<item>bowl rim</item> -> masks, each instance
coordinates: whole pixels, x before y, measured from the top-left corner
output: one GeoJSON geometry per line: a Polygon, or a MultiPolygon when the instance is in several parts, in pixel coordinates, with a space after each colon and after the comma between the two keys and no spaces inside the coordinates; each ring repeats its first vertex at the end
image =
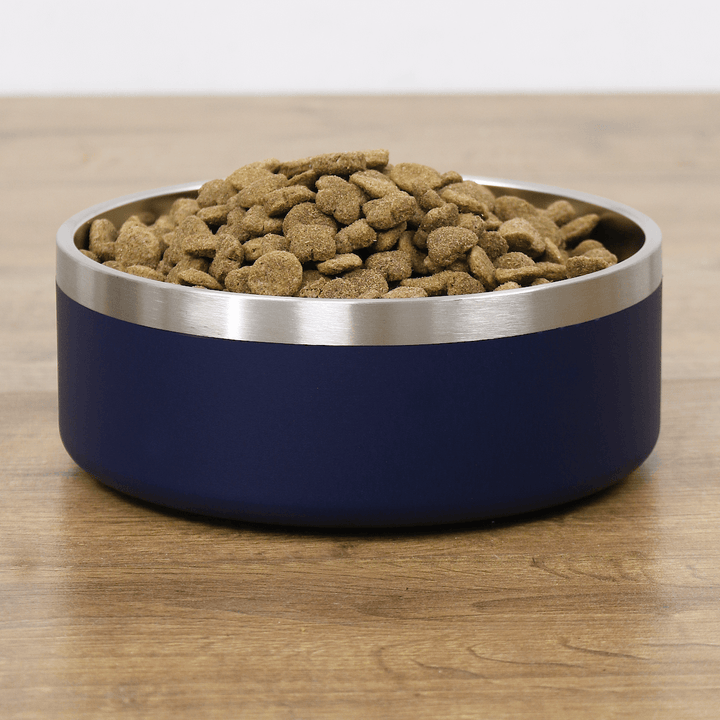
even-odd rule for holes
{"type": "Polygon", "coordinates": [[[597,319],[625,309],[649,297],[662,282],[661,230],[651,218],[628,206],[596,195],[542,184],[471,175],[463,178],[520,195],[539,195],[549,200],[565,198],[583,206],[582,212],[600,211],[602,221],[622,223],[643,235],[641,246],[629,257],[602,271],[554,283],[498,292],[424,298],[382,299],[332,299],[262,296],[185,287],[131,275],[97,263],[80,252],[75,239],[87,231],[92,220],[127,207],[138,207],[196,193],[202,181],[147,190],[119,197],[88,207],[70,218],[58,229],[56,244],[56,280],[58,288],[74,301],[89,309],[117,319],[161,330],[228,340],[307,345],[411,345],[477,341],[541,332],[597,319]]]}

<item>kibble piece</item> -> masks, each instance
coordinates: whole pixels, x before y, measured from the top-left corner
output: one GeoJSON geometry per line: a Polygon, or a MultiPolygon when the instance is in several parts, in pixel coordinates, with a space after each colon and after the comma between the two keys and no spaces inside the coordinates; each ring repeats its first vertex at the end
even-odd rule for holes
{"type": "Polygon", "coordinates": [[[478,280],[466,272],[458,271],[453,271],[448,278],[446,288],[447,295],[459,295],[480,293],[485,291],[483,284],[478,280]]]}
{"type": "Polygon", "coordinates": [[[521,284],[525,284],[539,277],[541,272],[535,263],[530,266],[525,266],[513,268],[496,268],[495,273],[495,280],[498,285],[502,285],[508,282],[515,282],[521,284]]]}
{"type": "Polygon", "coordinates": [[[150,228],[140,224],[125,222],[120,230],[115,245],[115,259],[126,266],[143,265],[154,268],[160,261],[162,257],[162,249],[160,241],[150,228]]]}
{"type": "Polygon", "coordinates": [[[528,201],[519,197],[508,195],[504,195],[495,199],[494,214],[503,222],[516,218],[526,218],[538,216],[539,212],[538,209],[528,201]]]}
{"type": "Polygon", "coordinates": [[[585,255],[578,256],[569,258],[566,265],[567,277],[571,278],[599,271],[611,266],[610,262],[604,258],[598,257],[589,257],[585,255]]]}
{"type": "Polygon", "coordinates": [[[104,219],[96,219],[91,223],[89,234],[89,244],[88,249],[97,256],[99,261],[102,262],[115,259],[115,242],[118,236],[118,232],[114,225],[110,220],[104,219]]]}
{"type": "Polygon", "coordinates": [[[446,202],[439,194],[436,190],[431,189],[427,191],[418,198],[418,202],[421,209],[427,212],[432,209],[442,207],[446,202]]]}
{"type": "Polygon", "coordinates": [[[408,253],[401,251],[386,251],[372,254],[367,259],[365,264],[368,269],[375,270],[384,276],[389,283],[396,282],[408,278],[412,275],[412,266],[410,257],[408,253]]]}
{"type": "Polygon", "coordinates": [[[400,286],[391,290],[382,297],[386,299],[403,298],[413,298],[428,297],[427,293],[420,287],[412,287],[400,286]]]}
{"type": "Polygon", "coordinates": [[[349,225],[356,221],[360,218],[361,206],[367,199],[365,195],[358,186],[347,181],[337,176],[323,176],[315,183],[318,189],[316,201],[318,207],[324,214],[333,216],[338,222],[344,225],[349,225]]]}
{"type": "Polygon", "coordinates": [[[490,290],[494,289],[497,283],[495,276],[495,268],[492,261],[484,249],[480,246],[476,245],[470,251],[468,255],[468,264],[471,272],[483,285],[485,289],[490,290]]]}
{"type": "Polygon", "coordinates": [[[349,181],[357,186],[372,198],[381,198],[388,194],[398,192],[398,187],[388,176],[377,170],[365,170],[351,175],[349,181]]]}
{"type": "Polygon", "coordinates": [[[254,162],[241,167],[233,172],[227,179],[234,188],[239,191],[258,180],[264,179],[275,173],[281,163],[276,158],[272,158],[262,161],[254,162]]]}
{"type": "Polygon", "coordinates": [[[388,284],[382,274],[372,269],[358,269],[347,273],[344,277],[353,287],[357,293],[357,297],[365,299],[370,299],[380,297],[388,292],[388,284]]]}
{"type": "Polygon", "coordinates": [[[568,256],[565,250],[561,250],[552,240],[545,238],[545,248],[544,252],[539,260],[560,264],[564,264],[568,256]]]}
{"type": "Polygon", "coordinates": [[[565,265],[553,262],[541,261],[543,262],[537,262],[536,265],[541,277],[553,282],[565,279],[567,278],[567,271],[565,265]]]}
{"type": "Polygon", "coordinates": [[[301,264],[295,255],[289,252],[278,250],[262,255],[251,267],[251,271],[247,277],[247,284],[252,294],[280,296],[293,296],[301,289],[303,270],[301,264]]]}
{"type": "Polygon", "coordinates": [[[214,290],[222,290],[223,286],[213,277],[209,274],[200,270],[191,268],[187,268],[179,271],[178,276],[180,284],[189,286],[198,287],[214,290]]]}
{"type": "Polygon", "coordinates": [[[435,189],[441,186],[442,182],[442,177],[435,169],[418,163],[401,163],[393,166],[389,173],[390,179],[395,182],[398,187],[407,192],[413,195],[420,196],[429,190],[435,189]]]}
{"type": "Polygon", "coordinates": [[[134,265],[124,268],[125,273],[161,282],[165,282],[165,276],[156,270],[145,265],[134,265]]]}
{"type": "Polygon", "coordinates": [[[407,222],[404,222],[388,230],[377,233],[377,237],[374,248],[376,252],[383,252],[394,249],[400,237],[407,230],[407,222]]]}
{"type": "Polygon", "coordinates": [[[365,219],[360,219],[350,225],[339,230],[335,236],[336,248],[337,254],[344,254],[353,252],[356,250],[368,247],[376,242],[377,236],[376,231],[369,225],[365,219]]]}
{"type": "Polygon", "coordinates": [[[565,244],[572,244],[585,239],[591,234],[599,222],[600,218],[597,214],[591,213],[576,218],[561,227],[560,230],[561,242],[565,244]]]}
{"type": "Polygon", "coordinates": [[[485,231],[478,236],[478,245],[484,249],[490,259],[494,262],[496,259],[509,252],[509,247],[507,241],[496,231],[485,231]]]}
{"type": "Polygon", "coordinates": [[[522,287],[519,283],[513,281],[509,281],[502,284],[496,287],[494,291],[502,291],[507,290],[518,289],[522,287]]]}
{"type": "Polygon", "coordinates": [[[281,235],[275,234],[268,234],[257,238],[252,238],[243,244],[244,258],[246,262],[253,263],[263,255],[276,250],[289,250],[289,243],[288,239],[281,235]]]}
{"type": "Polygon", "coordinates": [[[250,208],[255,205],[262,205],[269,194],[276,190],[288,186],[288,181],[285,176],[278,174],[270,174],[269,176],[256,180],[237,193],[237,202],[240,207],[246,208],[250,208]]]}
{"type": "Polygon", "coordinates": [[[214,257],[217,249],[218,242],[217,238],[203,221],[198,216],[189,216],[179,225],[175,231],[175,243],[186,253],[193,256],[202,257],[214,257]]]}
{"type": "Polygon", "coordinates": [[[519,217],[515,217],[503,223],[498,230],[499,234],[507,241],[510,250],[524,253],[531,257],[537,257],[543,253],[546,245],[544,241],[536,230],[526,219],[519,217]]]}
{"type": "Polygon", "coordinates": [[[574,219],[577,214],[573,206],[566,200],[562,199],[554,202],[544,210],[544,214],[552,220],[557,226],[561,226],[574,219]]]}
{"type": "Polygon", "coordinates": [[[488,188],[473,181],[463,181],[447,185],[440,190],[441,197],[446,201],[456,204],[461,212],[466,212],[479,214],[485,217],[492,212],[495,202],[494,194],[488,188]]]}
{"type": "Polygon", "coordinates": [[[287,238],[292,228],[296,225],[323,225],[332,228],[334,232],[337,228],[337,224],[335,220],[321,212],[314,203],[306,202],[294,206],[287,214],[282,222],[282,230],[287,238]]]}
{"type": "Polygon", "coordinates": [[[400,286],[405,287],[409,287],[420,288],[426,292],[428,296],[437,296],[445,293],[447,286],[449,271],[443,271],[436,274],[425,277],[411,278],[401,281],[400,286]]]}
{"type": "Polygon", "coordinates": [[[335,257],[317,264],[317,270],[324,275],[338,275],[362,267],[363,261],[359,256],[353,253],[347,253],[343,254],[337,254],[335,257]]]}
{"type": "Polygon", "coordinates": [[[481,216],[471,213],[459,213],[457,225],[464,227],[472,231],[480,238],[485,231],[485,222],[481,216]]]}
{"type": "Polygon", "coordinates": [[[477,244],[478,238],[474,232],[462,227],[441,227],[432,231],[427,237],[428,256],[431,260],[441,266],[447,266],[477,244]]]}
{"type": "Polygon", "coordinates": [[[274,233],[278,234],[283,231],[283,220],[280,218],[271,218],[267,213],[262,205],[255,205],[249,208],[238,224],[239,228],[251,236],[259,236],[274,233]]]}
{"type": "Polygon", "coordinates": [[[301,203],[312,201],[317,195],[302,184],[288,187],[282,187],[276,190],[270,192],[265,196],[262,204],[265,211],[270,217],[287,213],[291,208],[301,203]]]}
{"type": "Polygon", "coordinates": [[[387,230],[403,222],[410,220],[415,216],[418,206],[414,198],[406,192],[397,191],[381,198],[369,201],[363,205],[362,209],[369,225],[377,230],[387,230]]]}
{"type": "Polygon", "coordinates": [[[206,208],[212,206],[225,204],[237,192],[234,186],[227,180],[218,179],[207,182],[202,185],[198,193],[197,202],[200,208],[206,208]]]}
{"type": "Polygon", "coordinates": [[[286,235],[290,242],[289,250],[296,256],[301,263],[312,261],[321,262],[334,257],[336,253],[335,229],[324,225],[298,225],[291,227],[286,235]]]}
{"type": "Polygon", "coordinates": [[[599,249],[605,249],[604,245],[600,242],[596,240],[588,239],[589,240],[584,240],[577,245],[573,250],[569,252],[569,256],[572,257],[584,254],[590,250],[599,249]]]}
{"type": "Polygon", "coordinates": [[[225,223],[227,219],[230,209],[228,205],[224,204],[225,205],[216,205],[200,208],[196,216],[204,222],[209,225],[217,227],[225,223]]]}
{"type": "Polygon", "coordinates": [[[169,214],[172,221],[175,225],[179,225],[186,217],[196,214],[199,211],[200,207],[196,199],[190,198],[179,198],[172,203],[169,214]]]}
{"type": "Polygon", "coordinates": [[[583,255],[585,257],[596,258],[600,258],[605,260],[611,265],[617,264],[618,260],[617,256],[605,248],[597,248],[586,251],[583,255]]]}
{"type": "Polygon", "coordinates": [[[227,275],[224,280],[225,289],[231,292],[242,293],[251,293],[248,283],[249,276],[252,272],[252,266],[247,265],[231,271],[227,275]]]}
{"type": "Polygon", "coordinates": [[[369,169],[381,169],[388,165],[389,159],[389,151],[386,149],[374,149],[372,150],[366,150],[362,152],[366,162],[366,167],[369,169]]]}
{"type": "Polygon", "coordinates": [[[79,251],[84,255],[91,260],[95,262],[100,262],[99,256],[95,253],[89,250],[83,249],[79,251]]]}
{"type": "Polygon", "coordinates": [[[425,214],[419,227],[419,231],[423,231],[429,235],[432,231],[440,227],[453,226],[458,225],[459,217],[458,205],[448,202],[441,206],[430,210],[425,214]]]}

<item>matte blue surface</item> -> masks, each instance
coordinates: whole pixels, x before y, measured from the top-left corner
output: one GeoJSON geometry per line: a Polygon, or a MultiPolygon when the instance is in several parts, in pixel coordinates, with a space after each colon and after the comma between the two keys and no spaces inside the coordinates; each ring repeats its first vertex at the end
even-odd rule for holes
{"type": "Polygon", "coordinates": [[[90,311],[57,290],[60,431],[66,449],[78,465],[111,487],[148,501],[191,512],[245,520],[308,526],[401,526],[457,522],[510,515],[556,505],[593,493],[625,477],[648,457],[658,438],[660,419],[660,349],[661,291],[659,287],[650,297],[624,311],[583,324],[524,336],[445,345],[338,347],[270,344],[197,337],[143,327],[90,311]]]}

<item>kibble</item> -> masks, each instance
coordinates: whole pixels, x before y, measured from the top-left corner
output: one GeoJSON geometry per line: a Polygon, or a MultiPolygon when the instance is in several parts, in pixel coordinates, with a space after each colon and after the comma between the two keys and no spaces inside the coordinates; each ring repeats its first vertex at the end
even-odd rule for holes
{"type": "Polygon", "coordinates": [[[420,163],[389,164],[389,153],[383,149],[325,154],[284,162],[273,158],[245,165],[224,178],[203,183],[196,197],[180,197],[160,216],[137,212],[118,227],[104,217],[91,222],[85,256],[107,267],[151,280],[216,291],[309,298],[406,299],[502,291],[553,283],[605,269],[619,262],[617,256],[593,235],[601,220],[595,213],[579,213],[569,200],[559,199],[543,208],[512,194],[495,195],[490,189],[453,171],[443,173],[420,163]]]}

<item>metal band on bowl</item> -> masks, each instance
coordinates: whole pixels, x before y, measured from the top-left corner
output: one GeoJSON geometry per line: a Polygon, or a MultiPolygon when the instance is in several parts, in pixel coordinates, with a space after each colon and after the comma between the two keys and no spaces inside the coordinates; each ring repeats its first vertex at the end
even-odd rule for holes
{"type": "Polygon", "coordinates": [[[629,207],[603,198],[550,186],[471,176],[467,178],[489,187],[495,192],[519,195],[535,203],[548,203],[560,198],[570,199],[581,213],[594,212],[602,217],[598,227],[603,240],[622,260],[616,265],[595,273],[546,285],[468,295],[388,300],[324,299],[261,296],[191,288],[142,278],[103,266],[78,251],[85,246],[91,221],[106,216],[118,224],[131,215],[144,210],[165,211],[175,198],[195,194],[202,183],[173,186],[134,194],[96,205],[73,216],[60,227],[57,236],[57,286],[75,302],[104,315],[152,328],[200,336],[269,343],[354,346],[409,345],[467,342],[535,333],[594,320],[631,307],[651,295],[662,281],[660,228],[648,217],[629,207]]]}

